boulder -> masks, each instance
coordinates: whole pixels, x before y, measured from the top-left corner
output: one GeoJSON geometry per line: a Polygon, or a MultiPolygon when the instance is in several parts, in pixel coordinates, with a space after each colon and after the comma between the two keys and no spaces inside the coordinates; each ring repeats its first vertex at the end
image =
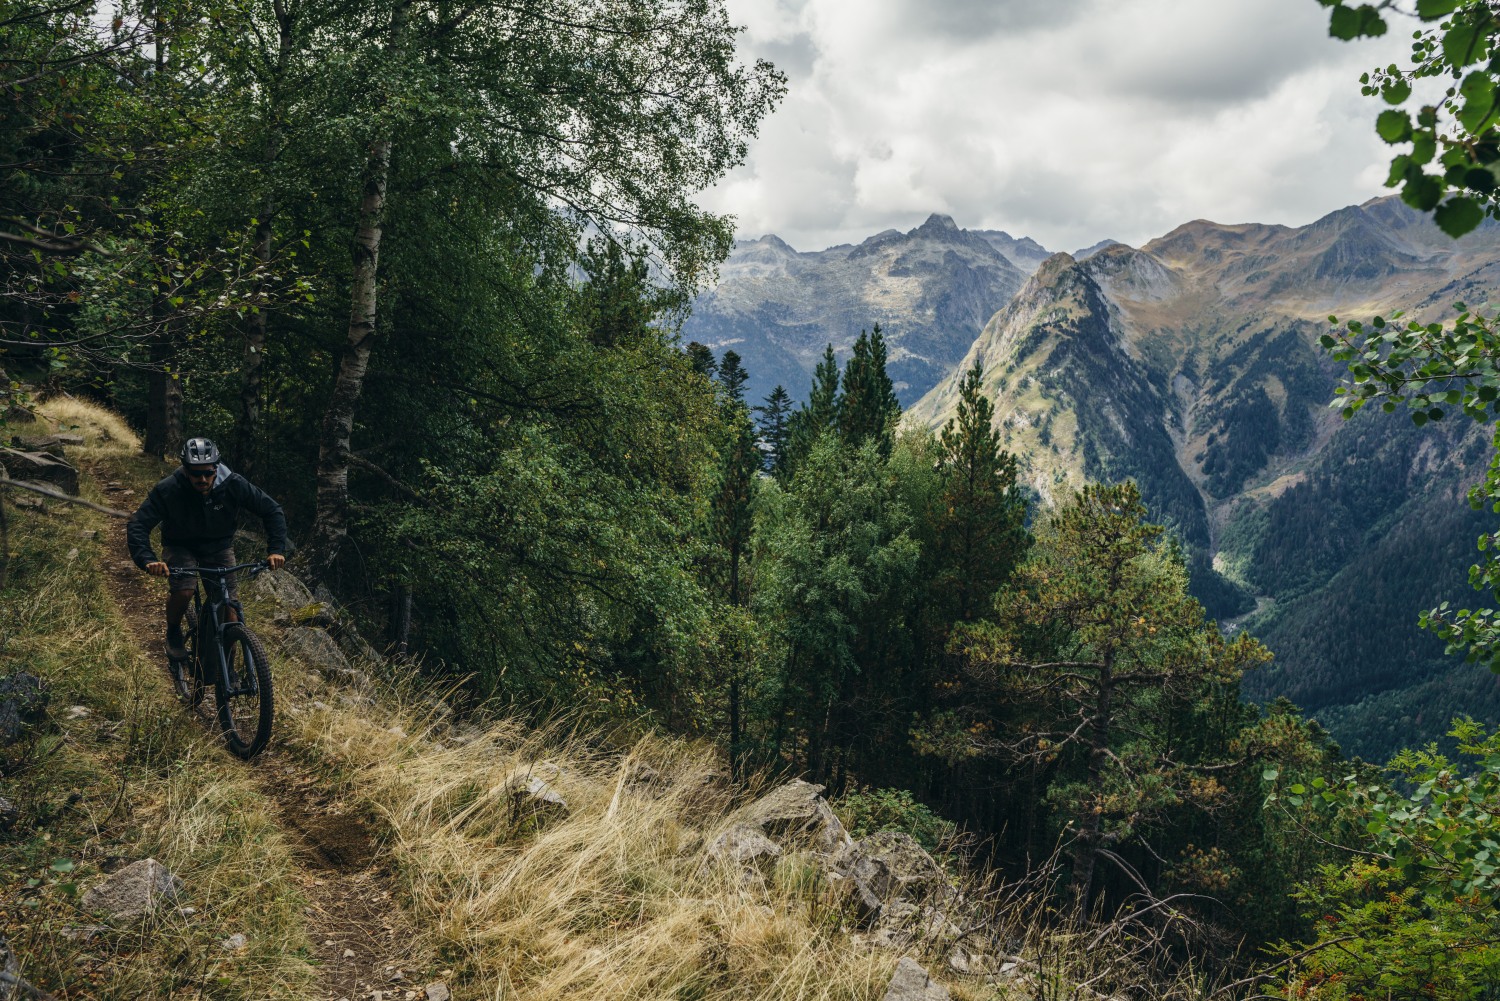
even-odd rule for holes
{"type": "Polygon", "coordinates": [[[316,627],[295,626],[284,630],[283,641],[287,651],[317,670],[330,680],[347,681],[350,674],[355,673],[347,659],[327,632],[316,627]]]}
{"type": "Polygon", "coordinates": [[[11,447],[24,452],[46,453],[58,459],[65,459],[64,442],[60,436],[54,435],[30,436],[15,435],[11,439],[11,447]]]}
{"type": "Polygon", "coordinates": [[[48,684],[37,676],[28,672],[22,671],[0,678],[0,747],[6,747],[16,743],[45,722],[50,696],[48,684]]]}
{"type": "Polygon", "coordinates": [[[946,988],[932,980],[925,969],[909,957],[902,957],[898,965],[882,1001],[949,1001],[950,995],[946,988]]]}
{"type": "Polygon", "coordinates": [[[13,479],[37,482],[74,496],[79,494],[78,471],[68,463],[44,452],[23,451],[9,448],[0,448],[0,466],[4,467],[8,476],[13,479]]]}
{"type": "Polygon", "coordinates": [[[159,905],[174,900],[183,887],[181,880],[153,858],[146,858],[119,870],[85,892],[79,904],[85,912],[104,912],[117,919],[127,919],[141,917],[152,913],[159,905]]]}
{"type": "Polygon", "coordinates": [[[842,824],[821,794],[825,787],[800,780],[793,780],[737,811],[733,818],[735,822],[755,827],[782,847],[807,847],[824,854],[834,854],[849,845],[850,839],[842,824]]]}
{"type": "Polygon", "coordinates": [[[941,867],[911,836],[901,832],[886,831],[876,833],[843,849],[832,861],[833,871],[883,904],[899,899],[914,901],[924,900],[947,887],[946,875],[941,867]]]}
{"type": "Polygon", "coordinates": [[[435,982],[425,985],[424,992],[426,1001],[451,1001],[452,996],[448,987],[443,982],[435,982]]]}
{"type": "Polygon", "coordinates": [[[517,819],[543,820],[564,816],[570,811],[566,801],[551,784],[540,778],[534,776],[512,783],[508,790],[517,819]]]}
{"type": "Polygon", "coordinates": [[[744,866],[757,866],[763,861],[772,862],[783,854],[781,848],[767,837],[758,827],[738,822],[713,839],[706,848],[710,857],[744,866]]]}
{"type": "Polygon", "coordinates": [[[268,602],[284,613],[290,614],[313,603],[314,599],[306,587],[291,573],[284,569],[274,572],[262,573],[244,584],[242,589],[247,597],[268,602]]]}

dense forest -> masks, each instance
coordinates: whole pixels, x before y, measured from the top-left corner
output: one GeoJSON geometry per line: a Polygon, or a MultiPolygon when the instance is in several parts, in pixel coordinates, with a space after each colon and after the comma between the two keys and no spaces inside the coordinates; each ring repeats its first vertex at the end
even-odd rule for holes
{"type": "MultiPolygon", "coordinates": [[[[782,391],[748,401],[740,357],[680,342],[674,329],[731,244],[732,221],[700,210],[692,197],[736,164],[786,86],[775,67],[738,61],[734,28],[718,0],[448,2],[300,0],[145,5],[102,23],[92,3],[0,0],[0,344],[11,406],[65,391],[113,405],[143,430],[148,453],[171,458],[189,433],[224,442],[231,466],[283,500],[297,540],[296,567],[429,673],[464,678],[472,707],[494,700],[592,723],[660,728],[717,742],[732,772],[801,774],[900,827],[971,834],[941,847],[1015,873],[1057,859],[1059,914],[1134,908],[1190,963],[1211,956],[1222,971],[1267,967],[1255,984],[1292,996],[1478,997],[1493,987],[1496,873],[1483,823],[1493,814],[1494,739],[1468,726],[1458,738],[1486,764],[1470,778],[1435,755],[1406,755],[1400,789],[1342,756],[1291,704],[1247,705],[1240,686],[1271,654],[1246,633],[1226,638],[1190,594],[1188,560],[1131,483],[1093,485],[1048,511],[1032,508],[972,369],[954,419],[936,433],[903,426],[878,326],[840,360],[829,349],[800,408],[782,391]],[[1420,916],[1446,948],[1412,950],[1396,932],[1420,916]],[[1482,820],[1432,807],[1434,784],[1482,820]]],[[[1309,539],[1275,574],[1317,576],[1321,540],[1309,539]]]]}

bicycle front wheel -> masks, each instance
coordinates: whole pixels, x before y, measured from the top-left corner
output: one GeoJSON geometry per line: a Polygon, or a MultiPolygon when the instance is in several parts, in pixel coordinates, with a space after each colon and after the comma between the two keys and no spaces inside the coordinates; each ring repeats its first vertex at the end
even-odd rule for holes
{"type": "Polygon", "coordinates": [[[223,629],[223,651],[227,665],[227,690],[222,678],[215,683],[218,720],[229,751],[242,758],[252,758],[264,748],[271,734],[273,714],[272,685],[269,663],[259,638],[241,623],[231,623],[223,629]]]}

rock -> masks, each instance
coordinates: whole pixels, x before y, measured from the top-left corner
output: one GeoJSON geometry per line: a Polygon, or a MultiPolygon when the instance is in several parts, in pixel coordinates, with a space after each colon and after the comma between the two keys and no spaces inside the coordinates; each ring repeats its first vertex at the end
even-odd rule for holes
{"type": "Polygon", "coordinates": [[[782,849],[764,834],[760,828],[749,824],[735,824],[712,840],[706,850],[710,857],[746,866],[757,865],[763,860],[773,861],[782,855],[782,849]]]}
{"type": "Polygon", "coordinates": [[[0,833],[9,832],[21,818],[20,809],[7,799],[0,797],[0,833]]]}
{"type": "Polygon", "coordinates": [[[99,532],[96,530],[83,530],[79,532],[79,536],[85,540],[96,541],[99,539],[99,532]]]}
{"type": "Polygon", "coordinates": [[[220,947],[226,951],[236,952],[246,948],[248,944],[247,936],[242,933],[235,933],[220,942],[220,947]]]}
{"type": "Polygon", "coordinates": [[[24,451],[0,447],[0,464],[11,478],[36,482],[52,487],[75,497],[79,492],[78,471],[66,462],[44,452],[24,451]]]}
{"type": "Polygon", "coordinates": [[[106,934],[110,929],[106,925],[88,924],[63,929],[60,933],[66,940],[87,942],[106,934]]]}
{"type": "MultiPolygon", "coordinates": [[[[997,958],[976,949],[971,949],[958,944],[948,954],[946,961],[947,966],[956,973],[967,976],[990,976],[1002,970],[1002,965],[997,958]]],[[[1010,964],[1012,970],[1016,967],[1010,964]]]]}
{"type": "Polygon", "coordinates": [[[898,964],[883,1001],[949,1001],[950,995],[946,988],[932,980],[923,967],[909,957],[903,957],[898,964]]]}
{"type": "Polygon", "coordinates": [[[312,604],[314,600],[307,588],[291,573],[283,569],[275,572],[262,573],[242,585],[242,590],[247,598],[267,601],[286,614],[312,604]]]}
{"type": "Polygon", "coordinates": [[[0,747],[6,747],[16,743],[45,722],[50,696],[48,684],[37,676],[28,672],[22,671],[0,678],[0,747]]]}
{"type": "Polygon", "coordinates": [[[91,711],[87,707],[80,705],[73,705],[68,708],[67,713],[67,718],[73,720],[86,719],[91,715],[91,711]]]}
{"type": "Polygon", "coordinates": [[[295,626],[284,630],[283,641],[288,651],[298,658],[317,670],[330,680],[348,680],[347,675],[353,671],[348,661],[330,636],[323,629],[301,626],[295,626]]]}
{"type": "Polygon", "coordinates": [[[16,508],[24,510],[41,510],[45,508],[45,503],[42,497],[17,490],[7,490],[10,501],[16,508]]]}
{"type": "Polygon", "coordinates": [[[352,660],[367,663],[379,663],[385,659],[362,635],[358,630],[344,621],[333,630],[335,640],[344,654],[352,660]]]}
{"type": "Polygon", "coordinates": [[[168,902],[175,898],[182,888],[182,881],[152,857],[134,863],[116,872],[91,888],[83,896],[80,903],[83,910],[89,912],[104,912],[118,919],[141,917],[154,911],[160,903],[168,902]]]}
{"type": "Polygon", "coordinates": [[[425,986],[424,993],[427,1001],[451,1001],[451,993],[446,985],[441,982],[434,982],[425,986]]]}
{"type": "Polygon", "coordinates": [[[83,447],[86,443],[85,439],[82,435],[63,433],[59,433],[53,436],[60,444],[69,447],[83,447]]]}
{"type": "Polygon", "coordinates": [[[946,874],[931,856],[909,834],[887,831],[874,834],[843,849],[832,862],[832,870],[854,885],[862,887],[883,904],[899,899],[921,901],[946,888],[946,874]]]}
{"type": "Polygon", "coordinates": [[[535,766],[528,772],[514,776],[505,784],[505,791],[511,800],[513,813],[518,821],[525,820],[544,822],[567,815],[570,809],[566,801],[540,772],[554,778],[561,772],[555,765],[544,762],[535,766]]]}
{"type": "Polygon", "coordinates": [[[737,822],[754,826],[783,847],[808,847],[825,854],[833,854],[850,844],[850,839],[843,826],[821,794],[825,787],[800,780],[793,780],[737,811],[733,818],[737,822]]]}
{"type": "Polygon", "coordinates": [[[326,630],[335,626],[336,621],[330,607],[322,601],[314,601],[304,606],[290,611],[290,621],[295,625],[321,628],[326,630]]]}
{"type": "MultiPolygon", "coordinates": [[[[11,440],[12,447],[25,452],[43,452],[59,459],[65,459],[64,443],[59,435],[31,436],[14,435],[11,440]]],[[[78,439],[78,444],[82,444],[82,440],[78,439]]]]}
{"type": "Polygon", "coordinates": [[[3,417],[5,422],[15,424],[27,424],[36,422],[36,415],[30,410],[16,403],[12,403],[3,409],[3,417]]]}

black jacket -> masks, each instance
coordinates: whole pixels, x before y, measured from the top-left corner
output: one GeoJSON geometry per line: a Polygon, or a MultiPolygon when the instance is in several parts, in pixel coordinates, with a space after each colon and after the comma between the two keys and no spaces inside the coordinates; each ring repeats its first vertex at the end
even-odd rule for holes
{"type": "Polygon", "coordinates": [[[287,545],[287,523],[281,506],[268,495],[221,463],[212,489],[206,497],[197,491],[181,468],[155,485],[127,524],[126,534],[131,557],[141,569],[158,559],[150,544],[150,532],[161,523],[163,543],[226,548],[232,543],[241,509],[247,509],[260,517],[267,533],[269,553],[285,555],[287,545]]]}

